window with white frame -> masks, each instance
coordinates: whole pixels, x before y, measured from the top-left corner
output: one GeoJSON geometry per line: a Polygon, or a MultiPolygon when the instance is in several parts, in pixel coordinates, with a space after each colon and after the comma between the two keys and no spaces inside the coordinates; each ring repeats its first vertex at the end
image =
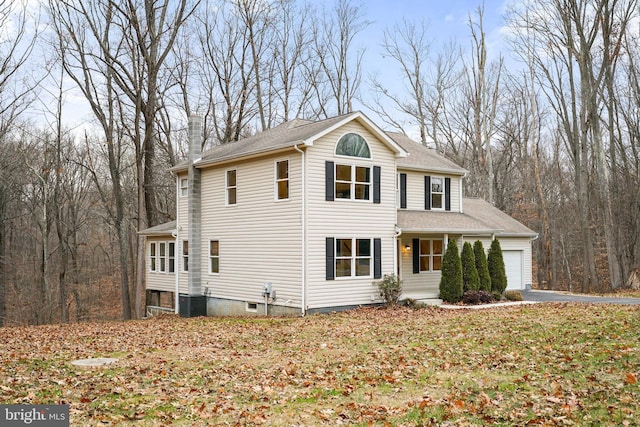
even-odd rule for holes
{"type": "Polygon", "coordinates": [[[175,273],[175,242],[151,242],[150,245],[149,256],[150,260],[149,265],[149,270],[152,272],[171,273],[175,273]]]}
{"type": "Polygon", "coordinates": [[[289,160],[283,160],[281,161],[276,161],[275,165],[275,175],[276,197],[277,200],[285,200],[289,199],[289,160]]]}
{"type": "Polygon", "coordinates": [[[180,179],[180,196],[182,197],[186,197],[188,194],[188,178],[185,177],[180,179]]]}
{"type": "Polygon", "coordinates": [[[336,277],[356,277],[371,276],[372,252],[372,246],[371,239],[360,239],[355,238],[351,239],[336,239],[335,269],[336,277]]]}
{"type": "Polygon", "coordinates": [[[157,270],[158,263],[157,254],[157,243],[155,242],[151,242],[150,245],[150,249],[149,254],[150,260],[149,267],[151,272],[156,272],[157,270]]]}
{"type": "Polygon", "coordinates": [[[370,200],[371,190],[371,168],[363,166],[336,164],[335,177],[335,197],[338,199],[363,200],[370,200]]]}
{"type": "Polygon", "coordinates": [[[168,242],[168,272],[170,273],[174,273],[175,271],[175,242],[168,242]]]}
{"type": "Polygon", "coordinates": [[[220,256],[219,249],[219,240],[210,240],[209,261],[209,272],[215,274],[219,273],[220,256]]]}
{"type": "Polygon", "coordinates": [[[188,240],[184,240],[183,242],[182,240],[182,271],[187,272],[188,270],[189,249],[189,244],[188,240]]]}
{"type": "Polygon", "coordinates": [[[226,199],[227,205],[237,205],[237,170],[233,169],[226,172],[226,199]]]}
{"type": "Polygon", "coordinates": [[[420,259],[420,271],[425,272],[438,271],[442,270],[443,246],[443,239],[420,239],[419,249],[420,259]]]}
{"type": "Polygon", "coordinates": [[[342,136],[336,145],[336,155],[347,156],[352,157],[371,158],[371,151],[365,139],[360,135],[353,133],[349,133],[342,136]]]}
{"type": "Polygon", "coordinates": [[[445,185],[444,178],[440,177],[431,177],[431,209],[437,210],[438,209],[444,209],[445,185]]]}

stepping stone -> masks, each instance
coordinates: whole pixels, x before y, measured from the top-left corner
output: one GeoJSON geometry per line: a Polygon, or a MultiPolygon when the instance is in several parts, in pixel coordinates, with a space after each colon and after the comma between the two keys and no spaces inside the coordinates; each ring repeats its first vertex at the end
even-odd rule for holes
{"type": "Polygon", "coordinates": [[[85,359],[75,360],[70,363],[75,366],[88,367],[96,367],[103,366],[114,363],[119,359],[115,358],[91,358],[85,359]]]}

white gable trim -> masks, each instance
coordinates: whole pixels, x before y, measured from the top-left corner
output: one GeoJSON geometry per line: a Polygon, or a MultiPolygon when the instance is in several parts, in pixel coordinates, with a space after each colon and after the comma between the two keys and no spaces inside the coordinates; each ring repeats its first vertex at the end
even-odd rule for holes
{"type": "Polygon", "coordinates": [[[375,136],[381,140],[392,151],[396,154],[396,157],[405,157],[409,154],[404,149],[389,137],[374,123],[361,112],[357,111],[346,116],[341,120],[330,127],[326,128],[320,132],[306,139],[303,143],[307,146],[312,146],[315,141],[352,121],[356,120],[375,136]]]}

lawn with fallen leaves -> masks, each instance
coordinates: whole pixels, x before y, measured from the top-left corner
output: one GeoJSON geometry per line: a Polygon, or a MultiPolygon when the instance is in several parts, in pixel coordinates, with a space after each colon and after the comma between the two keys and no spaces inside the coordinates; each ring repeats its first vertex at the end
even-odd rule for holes
{"type": "Polygon", "coordinates": [[[342,313],[294,318],[184,318],[165,316],[138,321],[0,328],[0,403],[70,404],[71,426],[100,425],[280,425],[284,426],[349,425],[417,426],[426,425],[637,425],[640,409],[640,307],[606,305],[540,304],[481,310],[407,309],[361,309],[342,313]],[[117,363],[97,368],[82,368],[71,365],[72,360],[94,357],[116,357],[117,363]]]}

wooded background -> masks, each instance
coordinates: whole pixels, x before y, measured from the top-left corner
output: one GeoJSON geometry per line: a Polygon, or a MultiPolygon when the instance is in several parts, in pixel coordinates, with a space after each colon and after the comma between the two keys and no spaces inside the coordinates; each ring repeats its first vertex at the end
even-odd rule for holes
{"type": "Polygon", "coordinates": [[[160,0],[24,1],[0,0],[0,321],[3,325],[60,322],[111,317],[130,318],[144,315],[142,240],[136,231],[173,219],[176,188],[168,169],[185,157],[187,117],[195,112],[204,118],[205,145],[225,144],[296,118],[320,119],[360,109],[388,130],[401,130],[468,169],[465,195],[485,198],[540,233],[533,245],[537,287],[588,292],[622,288],[640,264],[640,14],[636,0],[534,0],[513,3],[504,16],[505,50],[488,53],[482,4],[468,17],[468,37],[446,42],[430,32],[427,17],[391,22],[377,41],[362,37],[370,23],[364,3],[342,0],[319,5],[290,0],[160,0]],[[364,53],[374,51],[393,74],[392,82],[371,74],[364,53]]]}

